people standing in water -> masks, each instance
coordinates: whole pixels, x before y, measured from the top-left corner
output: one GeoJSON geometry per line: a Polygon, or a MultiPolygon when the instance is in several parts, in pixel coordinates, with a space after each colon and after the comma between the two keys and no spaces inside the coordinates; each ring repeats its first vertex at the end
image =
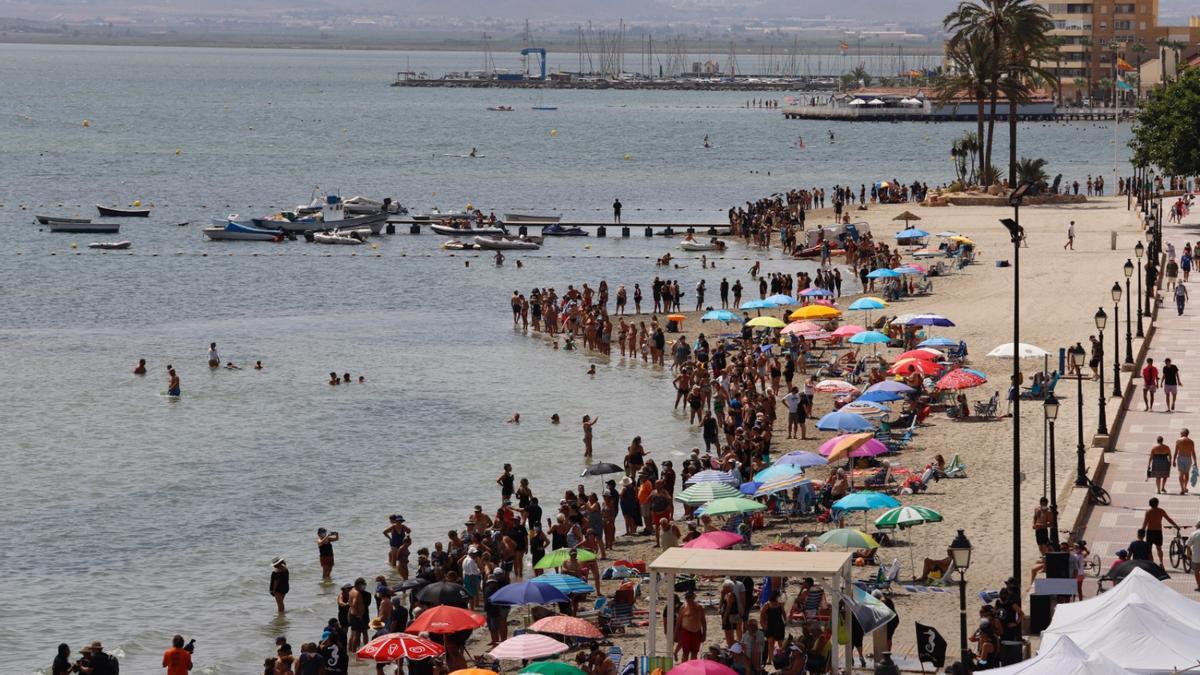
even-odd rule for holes
{"type": "Polygon", "coordinates": [[[139,361],[132,374],[139,375],[145,375],[147,371],[146,366],[146,359],[139,359],[139,361]]]}
{"type": "Polygon", "coordinates": [[[208,353],[208,366],[213,369],[220,367],[221,361],[217,350],[216,343],[212,341],[208,353]]]}
{"type": "Polygon", "coordinates": [[[593,427],[598,421],[598,415],[594,420],[588,415],[584,415],[582,419],[583,432],[584,458],[591,458],[593,454],[593,427]]]}
{"type": "Polygon", "coordinates": [[[275,598],[278,613],[283,614],[285,610],[284,598],[290,589],[289,582],[289,572],[286,561],[283,557],[277,557],[272,562],[272,569],[269,588],[270,594],[275,598]]]}
{"type": "Polygon", "coordinates": [[[329,532],[323,527],[317,529],[317,544],[319,556],[319,561],[322,571],[322,581],[330,581],[333,567],[334,567],[334,557],[332,543],[338,541],[340,537],[338,532],[329,532]]]}
{"type": "Polygon", "coordinates": [[[167,365],[168,377],[168,388],[167,392],[168,396],[178,398],[181,392],[180,387],[180,379],[178,375],[171,365],[167,365]]]}

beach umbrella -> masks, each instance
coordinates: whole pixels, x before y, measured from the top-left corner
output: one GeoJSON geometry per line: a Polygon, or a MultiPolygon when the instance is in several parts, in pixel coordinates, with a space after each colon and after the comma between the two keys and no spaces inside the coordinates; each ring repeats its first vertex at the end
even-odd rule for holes
{"type": "Polygon", "coordinates": [[[866,104],[873,106],[882,106],[886,104],[882,99],[875,98],[871,100],[866,104]]]}
{"type": "Polygon", "coordinates": [[[576,553],[577,560],[581,563],[589,562],[596,560],[596,554],[589,550],[581,548],[569,549],[571,548],[556,549],[545,554],[534,567],[537,569],[547,569],[561,567],[570,557],[572,550],[576,553]]]}
{"type": "MultiPolygon", "coordinates": [[[[587,675],[584,671],[573,665],[560,661],[535,661],[524,667],[519,673],[535,673],[539,675],[587,675]]],[[[595,630],[597,634],[594,639],[600,639],[604,636],[599,630],[595,630]]],[[[560,618],[558,617],[548,617],[549,619],[560,618]]],[[[574,618],[572,617],[561,617],[562,618],[574,618]]],[[[552,631],[542,631],[545,632],[554,632],[552,631]]],[[[532,625],[529,629],[533,629],[532,625]]]]}
{"type": "Polygon", "coordinates": [[[1120,563],[1111,568],[1103,577],[1116,581],[1120,581],[1133,572],[1134,569],[1141,569],[1151,574],[1157,579],[1161,581],[1166,581],[1170,579],[1170,575],[1160,566],[1149,560],[1136,560],[1132,559],[1120,563]]]}
{"type": "Polygon", "coordinates": [[[704,504],[715,499],[726,497],[735,497],[741,494],[738,489],[724,483],[695,483],[675,495],[675,499],[680,502],[692,506],[704,504]]]}
{"type": "Polygon", "coordinates": [[[872,402],[883,403],[897,400],[901,400],[905,397],[898,392],[877,390],[878,391],[868,391],[860,395],[854,402],[872,402]]]}
{"type": "Polygon", "coordinates": [[[914,388],[902,382],[894,380],[886,380],[870,386],[866,391],[868,393],[879,391],[890,392],[905,394],[915,392],[914,388]]]}
{"type": "Polygon", "coordinates": [[[1015,350],[1012,342],[999,345],[987,354],[988,357],[1012,358],[1016,355],[1020,358],[1037,358],[1049,356],[1049,352],[1035,345],[1020,342],[1015,350]]]}
{"type": "Polygon", "coordinates": [[[431,605],[449,605],[457,607],[466,607],[471,596],[466,591],[462,585],[450,582],[437,582],[428,585],[418,592],[416,597],[418,602],[431,605]]]}
{"type": "Polygon", "coordinates": [[[882,309],[887,307],[888,303],[881,299],[869,296],[856,299],[847,309],[857,311],[865,311],[882,309]]]}
{"type": "Polygon", "coordinates": [[[896,239],[905,239],[924,238],[930,236],[929,233],[918,228],[909,228],[899,232],[895,236],[896,239]]]}
{"type": "Polygon", "coordinates": [[[801,335],[813,333],[820,333],[824,330],[819,326],[809,321],[792,321],[780,332],[783,334],[794,334],[801,335]]]}
{"type": "Polygon", "coordinates": [[[860,106],[868,104],[866,101],[860,98],[856,98],[852,100],[846,105],[855,106],[860,106]]]}
{"type": "Polygon", "coordinates": [[[704,515],[712,516],[738,514],[762,510],[766,509],[766,505],[743,497],[731,497],[718,499],[708,503],[701,507],[704,515]]]}
{"type": "Polygon", "coordinates": [[[789,320],[824,319],[837,317],[842,314],[838,309],[824,305],[812,304],[794,310],[789,316],[789,320]]]}
{"type": "Polygon", "coordinates": [[[922,506],[902,506],[888,510],[874,521],[875,525],[880,528],[905,528],[929,522],[940,522],[944,519],[938,511],[922,506]]]}
{"type": "Polygon", "coordinates": [[[772,466],[789,465],[798,466],[802,468],[825,465],[828,461],[823,457],[815,453],[809,451],[797,450],[785,454],[776,459],[772,466]]]}
{"type": "Polygon", "coordinates": [[[982,379],[986,380],[988,379],[986,374],[978,370],[974,369],[966,368],[962,368],[963,371],[974,375],[982,379]]]}
{"type": "Polygon", "coordinates": [[[483,626],[487,622],[483,615],[462,608],[446,605],[425,609],[406,629],[407,633],[417,634],[424,632],[435,634],[447,634],[470,630],[483,626]]]}
{"type": "Polygon", "coordinates": [[[868,273],[867,277],[872,279],[885,278],[895,278],[900,276],[900,274],[889,268],[880,268],[868,273]]]}
{"type": "Polygon", "coordinates": [[[901,505],[899,501],[889,495],[880,492],[870,491],[852,492],[833,503],[833,511],[864,511],[894,508],[901,505]]]}
{"type": "Polygon", "coordinates": [[[835,436],[822,443],[817,450],[830,462],[849,456],[873,456],[887,452],[886,446],[874,438],[872,433],[856,433],[835,436]],[[882,445],[882,451],[877,447],[882,445]],[[862,452],[858,451],[867,448],[862,452]]]}
{"type": "Polygon", "coordinates": [[[478,668],[467,668],[465,669],[461,669],[450,672],[449,675],[499,675],[494,671],[478,668]]]}
{"type": "Polygon", "coordinates": [[[542,605],[569,602],[569,598],[560,590],[551,585],[545,584],[537,584],[528,581],[509,584],[497,591],[488,599],[492,604],[505,605],[542,605]]]}
{"type": "Polygon", "coordinates": [[[982,378],[964,369],[956,369],[947,373],[940,378],[934,387],[939,390],[959,390],[976,387],[986,383],[986,378],[982,378]]]}
{"type": "Polygon", "coordinates": [[[742,322],[741,318],[729,310],[712,310],[701,316],[701,322],[714,321],[720,321],[725,323],[736,322],[742,322]]]}
{"type": "Polygon", "coordinates": [[[811,483],[811,480],[805,478],[801,473],[790,477],[781,478],[774,480],[762,483],[756,491],[753,496],[757,498],[771,495],[779,492],[793,489],[803,484],[811,483]]]}
{"type": "Polygon", "coordinates": [[[817,429],[827,431],[856,432],[873,430],[875,425],[860,415],[837,411],[825,414],[817,423],[817,429]]]}
{"type": "Polygon", "coordinates": [[[382,663],[397,661],[403,658],[414,660],[422,660],[443,654],[445,650],[442,646],[428,639],[405,633],[388,633],[375,638],[359,649],[355,655],[361,659],[369,659],[382,663]]]}
{"type": "Polygon", "coordinates": [[[396,593],[413,591],[414,590],[423,588],[431,583],[431,582],[426,579],[418,577],[414,577],[404,581],[393,589],[396,593]]]}
{"type": "Polygon", "coordinates": [[[958,236],[960,236],[959,233],[952,231],[942,231],[944,232],[939,232],[936,236],[943,238],[948,238],[958,236]]]}
{"type": "Polygon", "coordinates": [[[785,322],[778,318],[770,316],[760,316],[752,319],[746,323],[747,326],[756,327],[774,328],[781,329],[787,326],[785,322]]]}
{"type": "Polygon", "coordinates": [[[908,323],[911,319],[915,318],[921,315],[914,313],[906,313],[895,316],[890,323],[898,325],[904,325],[908,323]]]}
{"type": "Polygon", "coordinates": [[[759,548],[759,550],[770,551],[797,552],[802,552],[805,550],[797,545],[789,542],[781,541],[776,541],[759,548]]]}
{"type": "Polygon", "coordinates": [[[731,668],[720,663],[707,659],[697,659],[686,661],[676,665],[667,672],[667,675],[737,675],[737,672],[731,668]]]}
{"type": "Polygon", "coordinates": [[[739,486],[741,483],[740,477],[732,472],[727,472],[710,469],[696,473],[689,478],[683,483],[686,485],[701,483],[724,483],[733,487],[739,486]]]}
{"type": "Polygon", "coordinates": [[[832,336],[837,337],[849,337],[867,330],[861,326],[850,324],[844,324],[846,325],[840,326],[831,333],[832,336]]]}
{"type": "Polygon", "coordinates": [[[531,583],[545,584],[550,585],[567,594],[594,592],[595,589],[577,577],[572,575],[557,573],[550,574],[542,574],[531,579],[531,583]]]}
{"type": "Polygon", "coordinates": [[[797,300],[791,296],[784,294],[776,294],[768,297],[766,301],[774,304],[777,306],[788,306],[797,304],[797,300]]]}
{"type": "Polygon", "coordinates": [[[566,644],[545,635],[533,633],[527,633],[509,638],[497,645],[489,654],[492,658],[514,660],[529,660],[551,656],[567,651],[570,647],[566,644]]]}
{"type": "Polygon", "coordinates": [[[606,475],[616,473],[623,473],[625,469],[612,463],[605,462],[601,462],[592,465],[581,472],[580,477],[606,475]]]}
{"type": "Polygon", "coordinates": [[[814,387],[814,391],[822,393],[853,393],[858,391],[856,386],[845,381],[837,379],[828,379],[819,381],[814,387]]]}
{"type": "Polygon", "coordinates": [[[924,275],[928,273],[927,267],[915,262],[911,262],[901,266],[899,269],[913,270],[920,274],[924,275]]]}
{"type": "Polygon", "coordinates": [[[818,287],[811,287],[806,289],[799,294],[802,297],[832,297],[834,293],[826,289],[818,287]]]}
{"type": "Polygon", "coordinates": [[[878,542],[871,536],[859,530],[850,528],[837,528],[823,533],[818,539],[821,543],[833,546],[838,546],[846,548],[855,548],[872,549],[880,547],[878,542]]]}
{"type": "Polygon", "coordinates": [[[705,532],[695,539],[684,544],[683,548],[707,549],[716,550],[729,548],[743,542],[743,537],[733,532],[719,531],[705,532]]]}
{"type": "Polygon", "coordinates": [[[869,344],[873,345],[890,343],[890,339],[887,335],[877,331],[871,330],[858,333],[849,338],[848,342],[852,344],[869,344]]]}
{"type": "Polygon", "coordinates": [[[739,492],[744,495],[753,497],[762,483],[755,481],[749,481],[741,484],[739,488],[739,492]]]}
{"type": "Polygon", "coordinates": [[[923,276],[927,273],[924,269],[910,265],[903,265],[892,269],[901,275],[910,276],[923,276]]]}
{"type": "Polygon", "coordinates": [[[909,320],[907,325],[937,326],[935,327],[954,327],[956,324],[946,317],[935,314],[921,314],[909,320]]]}
{"type": "Polygon", "coordinates": [[[954,241],[958,243],[970,245],[974,244],[973,240],[961,235],[956,234],[950,237],[949,236],[949,240],[954,241]]]}
{"type": "Polygon", "coordinates": [[[906,210],[896,216],[891,220],[896,221],[904,221],[906,224],[906,228],[909,221],[918,221],[922,219],[915,214],[911,212],[906,210]]]}
{"type": "Polygon", "coordinates": [[[940,373],[943,369],[941,365],[931,361],[923,359],[908,358],[896,361],[887,371],[888,374],[897,375],[906,375],[916,372],[923,376],[936,375],[940,373]]]}
{"type": "Polygon", "coordinates": [[[809,298],[810,305],[811,304],[819,305],[832,308],[836,308],[836,303],[829,298],[823,297],[817,297],[815,298],[809,298]]]}
{"type": "Polygon", "coordinates": [[[887,414],[892,412],[889,407],[879,402],[868,400],[858,399],[839,408],[843,412],[847,412],[867,416],[887,414]]]}
{"type": "Polygon", "coordinates": [[[790,478],[804,475],[804,468],[793,464],[772,464],[774,465],[761,470],[754,475],[753,480],[760,483],[765,483],[781,479],[790,478]]]}
{"type": "Polygon", "coordinates": [[[958,341],[942,337],[932,337],[921,342],[916,346],[924,348],[955,347],[959,345],[958,341]]]}
{"type": "Polygon", "coordinates": [[[751,300],[742,304],[738,309],[747,310],[751,310],[772,309],[777,307],[776,304],[767,300],[751,300]]]}
{"type": "MultiPolygon", "coordinates": [[[[549,633],[559,635],[589,639],[601,639],[605,636],[595,625],[586,620],[571,616],[556,615],[544,618],[535,622],[529,626],[530,630],[542,633],[549,633]]],[[[526,669],[521,672],[538,672],[547,675],[560,675],[562,674],[538,670],[530,671],[526,669]]]]}
{"type": "Polygon", "coordinates": [[[945,357],[942,352],[931,348],[919,348],[904,352],[898,355],[895,359],[916,358],[930,360],[937,360],[945,357]]]}

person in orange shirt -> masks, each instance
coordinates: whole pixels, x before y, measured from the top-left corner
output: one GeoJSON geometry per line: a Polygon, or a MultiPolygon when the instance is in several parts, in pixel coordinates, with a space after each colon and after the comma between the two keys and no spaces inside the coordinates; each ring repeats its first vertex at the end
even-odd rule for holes
{"type": "Polygon", "coordinates": [[[184,638],[180,635],[175,635],[172,639],[172,647],[164,652],[162,665],[166,670],[166,675],[187,675],[192,668],[192,662],[191,653],[184,648],[184,638]]]}
{"type": "Polygon", "coordinates": [[[655,528],[651,516],[651,497],[654,490],[654,483],[647,477],[643,476],[638,491],[638,501],[642,516],[642,521],[644,525],[643,534],[652,534],[655,528]]]}

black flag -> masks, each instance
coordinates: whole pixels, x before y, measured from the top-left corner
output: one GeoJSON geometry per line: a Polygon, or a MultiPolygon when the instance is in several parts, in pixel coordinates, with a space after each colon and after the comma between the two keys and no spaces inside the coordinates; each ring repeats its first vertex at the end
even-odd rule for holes
{"type": "Polygon", "coordinates": [[[931,662],[935,667],[940,668],[944,667],[947,644],[945,640],[934,627],[916,623],[917,640],[919,660],[923,662],[931,662]]]}

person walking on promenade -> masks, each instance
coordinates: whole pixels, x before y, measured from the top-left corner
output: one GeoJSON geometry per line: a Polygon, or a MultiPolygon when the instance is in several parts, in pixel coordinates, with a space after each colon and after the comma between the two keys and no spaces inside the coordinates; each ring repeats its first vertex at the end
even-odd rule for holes
{"type": "Polygon", "coordinates": [[[1195,464],[1195,447],[1194,442],[1190,437],[1189,429],[1185,428],[1180,431],[1180,436],[1176,441],[1172,462],[1177,468],[1179,472],[1178,476],[1180,487],[1180,495],[1188,495],[1188,483],[1192,469],[1195,464]]]}
{"type": "Polygon", "coordinates": [[[1200,561],[1200,520],[1196,524],[1196,528],[1186,541],[1186,545],[1189,557],[1192,562],[1191,568],[1195,579],[1196,587],[1194,590],[1200,591],[1200,564],[1196,564],[1200,561]]]}
{"type": "Polygon", "coordinates": [[[1164,361],[1162,372],[1163,387],[1165,402],[1170,413],[1175,410],[1178,389],[1181,384],[1181,380],[1178,367],[1172,363],[1171,359],[1167,357],[1164,361]]]}
{"type": "Polygon", "coordinates": [[[1174,293],[1174,297],[1178,315],[1182,316],[1188,298],[1188,294],[1184,284],[1182,282],[1175,284],[1174,293]]]}
{"type": "Polygon", "coordinates": [[[1072,219],[1068,227],[1067,234],[1067,241],[1062,248],[1065,250],[1074,250],[1073,245],[1075,237],[1075,223],[1072,219]]]}
{"type": "Polygon", "coordinates": [[[1179,525],[1168,515],[1166,511],[1159,507],[1159,500],[1152,497],[1149,501],[1149,508],[1145,513],[1142,526],[1146,533],[1146,543],[1154,547],[1157,554],[1159,565],[1164,566],[1162,547],[1163,541],[1163,519],[1179,530],[1179,525]]]}
{"type": "Polygon", "coordinates": [[[1143,392],[1144,410],[1148,411],[1152,409],[1154,404],[1155,393],[1159,384],[1159,372],[1154,363],[1152,358],[1148,358],[1141,374],[1143,379],[1143,392]]]}
{"type": "Polygon", "coordinates": [[[1147,465],[1147,480],[1153,477],[1156,483],[1156,492],[1162,494],[1166,492],[1166,481],[1170,474],[1171,460],[1171,450],[1164,444],[1162,436],[1158,436],[1155,445],[1151,448],[1147,465]]]}

